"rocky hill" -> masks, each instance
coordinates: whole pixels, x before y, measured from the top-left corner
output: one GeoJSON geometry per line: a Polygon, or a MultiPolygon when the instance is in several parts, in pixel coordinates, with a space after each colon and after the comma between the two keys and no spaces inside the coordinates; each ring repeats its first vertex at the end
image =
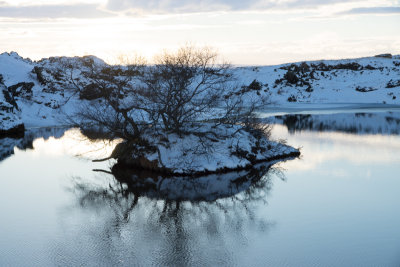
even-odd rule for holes
{"type": "MultiPolygon", "coordinates": [[[[272,104],[283,106],[290,102],[307,103],[367,103],[400,104],[400,56],[383,55],[383,56],[355,59],[303,62],[273,66],[241,67],[235,67],[233,71],[238,81],[237,83],[241,90],[235,93],[247,93],[248,97],[253,99],[267,97],[272,104]]],[[[116,76],[126,75],[129,70],[124,66],[110,66],[100,59],[93,56],[77,57],[55,57],[34,61],[20,57],[16,52],[0,54],[0,135],[22,132],[25,127],[57,126],[68,124],[83,102],[92,101],[100,101],[96,87],[82,76],[83,71],[88,72],[94,64],[104,67],[104,71],[116,76]]]]}
{"type": "Polygon", "coordinates": [[[249,85],[258,91],[260,95],[264,94],[268,95],[271,102],[276,105],[284,105],[289,102],[314,103],[370,103],[393,104],[400,104],[400,56],[381,55],[373,57],[355,59],[335,60],[329,60],[302,62],[275,66],[253,67],[245,67],[237,68],[236,72],[242,83],[249,85]]]}

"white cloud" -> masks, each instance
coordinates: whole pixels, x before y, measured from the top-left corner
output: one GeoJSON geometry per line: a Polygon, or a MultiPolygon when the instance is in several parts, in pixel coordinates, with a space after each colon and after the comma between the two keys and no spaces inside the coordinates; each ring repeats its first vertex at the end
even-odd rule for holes
{"type": "Polygon", "coordinates": [[[62,4],[60,5],[36,5],[20,6],[0,5],[0,17],[17,18],[92,18],[107,17],[112,15],[111,13],[99,9],[99,6],[94,4],[79,4],[69,5],[62,4]]]}
{"type": "Polygon", "coordinates": [[[95,54],[108,60],[116,54],[135,52],[150,57],[165,48],[174,49],[187,42],[217,47],[226,60],[236,64],[253,64],[260,65],[318,59],[333,59],[353,57],[369,56],[380,53],[400,54],[400,38],[397,27],[400,17],[395,14],[374,16],[353,14],[343,15],[338,13],[360,8],[389,7],[395,6],[395,2],[390,0],[375,0],[355,1],[333,0],[324,1],[310,0],[252,0],[248,1],[206,0],[195,1],[181,0],[134,1],[130,0],[87,0],[83,2],[71,1],[66,4],[65,0],[54,0],[50,6],[50,0],[33,1],[21,0],[0,0],[0,52],[15,50],[25,56],[37,59],[44,57],[58,55],[74,55],[95,54]],[[209,10],[212,5],[213,11],[200,13],[201,10],[209,10]],[[131,16],[124,15],[131,11],[131,16]]]}
{"type": "Polygon", "coordinates": [[[131,9],[140,10],[144,12],[154,13],[173,13],[196,12],[225,11],[263,10],[280,9],[316,8],[316,7],[341,3],[359,2],[362,0],[324,0],[326,1],[318,0],[249,0],[245,1],[241,0],[199,0],[197,1],[187,0],[108,0],[106,7],[112,10],[119,11],[131,9]]]}
{"type": "Polygon", "coordinates": [[[341,14],[400,14],[400,7],[396,7],[392,6],[394,7],[364,7],[354,8],[344,12],[338,13],[341,14]]]}
{"type": "Polygon", "coordinates": [[[285,14],[289,14],[294,11],[305,12],[315,12],[319,15],[327,11],[333,14],[342,13],[356,14],[375,13],[387,14],[390,13],[399,13],[399,1],[387,0],[324,0],[249,0],[245,1],[241,0],[200,0],[196,1],[190,0],[73,0],[69,1],[63,0],[40,0],[36,1],[20,0],[0,0],[0,17],[31,18],[94,18],[123,15],[128,16],[139,16],[145,14],[178,14],[206,12],[216,12],[225,11],[234,12],[247,11],[270,12],[279,11],[285,14]]]}

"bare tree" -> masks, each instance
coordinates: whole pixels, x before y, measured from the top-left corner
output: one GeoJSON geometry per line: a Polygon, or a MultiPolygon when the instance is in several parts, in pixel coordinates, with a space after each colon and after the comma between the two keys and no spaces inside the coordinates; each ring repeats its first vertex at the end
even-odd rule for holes
{"type": "MultiPolygon", "coordinates": [[[[204,135],[204,132],[198,133],[197,129],[206,123],[216,126],[223,124],[235,124],[254,125],[253,116],[256,106],[254,102],[244,101],[243,87],[238,86],[230,65],[219,60],[218,53],[209,47],[200,48],[189,46],[185,46],[174,52],[164,52],[156,56],[154,65],[147,65],[142,60],[123,66],[111,66],[88,61],[79,77],[71,77],[72,82],[82,98],[92,100],[78,115],[81,120],[102,126],[113,136],[122,138],[129,141],[140,142],[144,141],[142,136],[145,131],[175,133],[181,135],[191,133],[204,135]]],[[[212,138],[224,138],[211,132],[212,138]]],[[[258,97],[258,102],[263,104],[262,97],[258,97]]]]}
{"type": "Polygon", "coordinates": [[[108,136],[122,138],[126,140],[139,140],[142,132],[143,124],[146,119],[139,120],[138,113],[141,110],[136,97],[137,93],[133,81],[136,76],[140,75],[144,65],[143,61],[139,61],[129,65],[123,66],[113,66],[101,64],[97,64],[93,61],[87,61],[84,69],[81,69],[79,76],[73,76],[74,70],[70,68],[69,72],[71,73],[70,80],[81,99],[91,100],[83,105],[77,117],[82,124],[93,124],[102,127],[108,134],[108,136]]]}
{"type": "Polygon", "coordinates": [[[139,77],[144,86],[141,92],[143,97],[143,105],[147,107],[153,122],[161,126],[164,130],[174,132],[179,134],[188,130],[187,126],[196,121],[209,117],[211,111],[217,107],[222,101],[227,88],[233,80],[230,65],[225,63],[218,63],[218,54],[213,50],[209,48],[197,48],[190,46],[184,46],[174,53],[165,52],[156,57],[156,64],[147,68],[143,76],[139,77]]]}

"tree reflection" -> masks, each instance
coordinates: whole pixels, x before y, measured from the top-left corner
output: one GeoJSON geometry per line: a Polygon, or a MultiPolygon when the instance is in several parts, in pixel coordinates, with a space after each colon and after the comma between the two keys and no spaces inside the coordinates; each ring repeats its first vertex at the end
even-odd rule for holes
{"type": "MultiPolygon", "coordinates": [[[[161,254],[155,260],[157,265],[199,265],[198,259],[209,261],[208,255],[194,257],[192,253],[216,253],[208,243],[212,239],[214,245],[226,254],[228,249],[223,247],[230,246],[230,239],[246,240],[246,230],[255,227],[256,231],[267,231],[273,224],[265,218],[258,217],[256,211],[259,205],[265,205],[272,186],[272,177],[277,175],[284,180],[283,171],[277,167],[271,168],[272,164],[261,164],[250,170],[210,175],[196,178],[188,177],[167,177],[152,173],[123,169],[115,166],[108,171],[103,170],[100,175],[109,182],[98,186],[75,176],[73,190],[82,209],[105,212],[108,219],[103,221],[106,225],[102,229],[108,233],[114,231],[118,237],[123,238],[122,232],[128,232],[133,236],[145,235],[148,243],[142,245],[147,246],[151,249],[157,248],[161,254]]],[[[229,263],[229,256],[218,255],[226,260],[225,264],[229,263]]],[[[138,248],[129,248],[137,252],[138,248]]],[[[99,237],[105,235],[96,233],[99,237]]]]}
{"type": "Polygon", "coordinates": [[[117,164],[112,167],[110,171],[104,170],[95,170],[109,175],[109,182],[107,186],[96,186],[90,183],[86,183],[80,178],[74,177],[74,192],[78,195],[79,202],[82,207],[88,207],[106,203],[121,208],[125,207],[123,218],[128,218],[134,207],[138,204],[139,200],[145,198],[155,203],[163,203],[159,213],[162,215],[172,210],[176,213],[181,209],[182,205],[190,204],[192,210],[195,206],[203,210],[208,210],[204,207],[213,206],[225,212],[227,211],[228,204],[237,206],[239,205],[246,208],[250,203],[257,202],[261,202],[266,203],[266,198],[272,186],[271,177],[272,174],[278,175],[281,179],[285,179],[283,172],[277,167],[271,168],[273,163],[264,163],[256,166],[253,169],[219,174],[214,174],[198,177],[170,177],[159,174],[146,171],[139,171],[122,167],[117,164]]]}

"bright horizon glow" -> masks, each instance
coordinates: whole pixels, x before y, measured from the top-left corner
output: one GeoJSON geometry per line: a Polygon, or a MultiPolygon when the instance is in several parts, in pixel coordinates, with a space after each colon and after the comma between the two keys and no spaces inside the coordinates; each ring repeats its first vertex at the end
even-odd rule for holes
{"type": "Polygon", "coordinates": [[[115,63],[120,55],[138,54],[150,59],[164,49],[175,49],[187,43],[199,46],[207,45],[216,48],[224,59],[234,64],[243,65],[268,65],[307,60],[352,58],[371,56],[382,53],[400,54],[400,35],[398,29],[400,22],[400,0],[384,0],[348,1],[340,0],[318,1],[293,0],[289,1],[253,0],[244,2],[221,0],[213,2],[206,0],[200,1],[180,0],[178,5],[170,1],[94,0],[77,1],[51,0],[31,1],[24,0],[8,1],[0,1],[0,52],[16,51],[22,56],[37,60],[44,57],[57,56],[95,55],[111,63],[115,63]]]}

